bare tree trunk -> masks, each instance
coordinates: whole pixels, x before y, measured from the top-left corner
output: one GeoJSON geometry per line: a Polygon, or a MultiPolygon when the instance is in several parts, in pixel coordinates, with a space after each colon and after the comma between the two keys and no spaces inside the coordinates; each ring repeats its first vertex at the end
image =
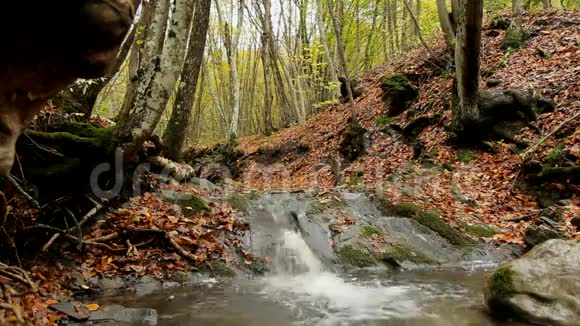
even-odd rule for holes
{"type": "Polygon", "coordinates": [[[451,22],[449,13],[447,9],[446,2],[445,0],[437,0],[437,9],[439,20],[441,27],[442,31],[443,31],[446,43],[449,49],[454,49],[455,45],[455,37],[456,37],[455,33],[454,28],[451,22]]]}
{"type": "MultiPolygon", "coordinates": [[[[136,102],[125,117],[120,121],[116,132],[116,140],[122,142],[129,140],[140,141],[151,137],[164,112],[168,101],[174,89],[183,65],[186,43],[193,12],[194,0],[175,0],[168,25],[167,39],[164,43],[161,53],[153,57],[148,63],[149,71],[145,74],[139,87],[136,102]]],[[[155,30],[154,34],[167,32],[163,30],[155,30]]],[[[155,45],[156,44],[146,45],[146,49],[155,45]]],[[[150,52],[146,50],[147,54],[156,52],[150,52]]]]}
{"type": "Polygon", "coordinates": [[[142,5],[142,10],[140,19],[137,27],[136,42],[132,45],[129,67],[129,81],[121,109],[115,120],[120,121],[128,115],[129,111],[135,103],[138,89],[140,81],[143,77],[152,56],[160,54],[165,37],[165,33],[159,33],[155,31],[165,31],[167,24],[169,12],[169,0],[151,0],[150,2],[144,1],[142,5]]]}
{"type": "MultiPolygon", "coordinates": [[[[337,75],[338,71],[334,60],[331,54],[330,50],[324,22],[323,18],[322,9],[322,5],[321,1],[317,1],[317,6],[316,17],[320,35],[321,41],[326,59],[328,64],[328,68],[330,77],[330,81],[334,83],[338,83],[338,77],[337,75]]],[[[338,88],[335,88],[331,94],[335,97],[339,96],[338,88]]]]}
{"type": "Polygon", "coordinates": [[[477,103],[479,96],[481,38],[482,30],[483,8],[483,0],[460,1],[458,29],[455,55],[457,84],[459,101],[459,105],[456,110],[454,119],[462,125],[469,125],[478,120],[479,114],[477,103]]]}
{"type": "Polygon", "coordinates": [[[429,53],[432,56],[434,56],[434,53],[425,41],[420,30],[420,27],[418,22],[412,11],[412,9],[409,5],[407,0],[403,0],[405,6],[408,11],[414,26],[416,34],[420,40],[420,41],[425,48],[429,53]]]}
{"type": "MultiPolygon", "coordinates": [[[[339,57],[346,83],[349,105],[351,112],[351,124],[357,124],[358,122],[355,104],[351,86],[351,77],[348,69],[341,32],[342,28],[341,26],[342,22],[338,19],[335,13],[333,5],[332,0],[328,0],[329,13],[331,18],[333,22],[335,33],[339,57]]],[[[339,4],[340,2],[343,0],[339,0],[339,4]]]]}
{"type": "Polygon", "coordinates": [[[190,124],[191,115],[195,100],[195,96],[204,53],[209,25],[211,5],[211,0],[197,0],[195,8],[195,14],[192,25],[190,35],[189,45],[182,70],[180,83],[174,103],[172,113],[163,137],[164,146],[166,157],[177,162],[181,159],[181,152],[185,141],[187,128],[190,124]]]}

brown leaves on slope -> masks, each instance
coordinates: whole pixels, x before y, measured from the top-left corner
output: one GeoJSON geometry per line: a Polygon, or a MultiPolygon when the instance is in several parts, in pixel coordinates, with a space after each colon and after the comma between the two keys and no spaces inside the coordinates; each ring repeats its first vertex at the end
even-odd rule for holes
{"type": "MultiPolygon", "coordinates": [[[[362,183],[368,188],[383,187],[387,197],[394,203],[405,201],[417,202],[423,207],[441,210],[444,218],[454,224],[456,220],[476,224],[492,224],[505,231],[496,238],[505,242],[522,243],[523,234],[528,222],[519,223],[511,222],[508,218],[527,215],[538,209],[535,199],[513,187],[520,171],[521,158],[511,145],[496,144],[500,151],[496,155],[475,152],[473,160],[466,164],[457,161],[458,150],[446,144],[448,134],[446,129],[452,118],[451,105],[452,71],[436,76],[429,62],[439,64],[450,59],[442,39],[437,39],[435,48],[438,58],[429,58],[422,47],[411,51],[403,58],[386,64],[365,76],[364,82],[368,90],[356,103],[357,114],[361,123],[369,132],[368,154],[353,162],[344,172],[341,184],[348,184],[351,173],[362,173],[362,183]],[[419,76],[420,98],[412,105],[413,118],[406,113],[395,118],[394,123],[404,127],[415,118],[422,116],[440,116],[439,124],[426,128],[420,136],[435,165],[454,170],[434,174],[419,167],[417,163],[412,161],[413,149],[400,137],[381,132],[377,119],[384,114],[385,107],[381,99],[380,81],[385,77],[400,72],[419,76]],[[415,172],[404,175],[408,169],[415,172]]],[[[522,21],[524,28],[531,32],[531,36],[520,50],[511,53],[501,49],[504,32],[497,36],[485,36],[483,41],[482,70],[492,72],[493,77],[483,77],[482,86],[490,78],[502,80],[501,88],[532,88],[543,96],[553,98],[559,106],[555,112],[541,115],[537,123],[543,134],[525,128],[520,138],[531,144],[536,143],[565,120],[580,110],[580,25],[566,23],[580,20],[580,12],[550,10],[525,15],[522,21]],[[546,58],[538,54],[540,49],[548,51],[550,55],[546,58]]],[[[240,148],[251,153],[261,147],[274,147],[290,141],[306,143],[312,150],[299,159],[291,161],[282,160],[270,165],[253,163],[243,179],[247,186],[263,189],[301,189],[315,187],[325,190],[335,186],[331,158],[341,163],[337,153],[340,142],[340,132],[346,128],[349,111],[346,105],[323,110],[303,126],[286,129],[266,139],[253,138],[242,140],[240,148]]],[[[570,153],[580,153],[580,121],[569,122],[559,134],[565,136],[560,140],[550,138],[540,144],[534,155],[539,158],[543,157],[561,142],[570,153]]],[[[578,197],[574,197],[566,215],[567,219],[580,214],[578,197]]],[[[569,224],[564,220],[562,227],[571,231],[569,224]]]]}

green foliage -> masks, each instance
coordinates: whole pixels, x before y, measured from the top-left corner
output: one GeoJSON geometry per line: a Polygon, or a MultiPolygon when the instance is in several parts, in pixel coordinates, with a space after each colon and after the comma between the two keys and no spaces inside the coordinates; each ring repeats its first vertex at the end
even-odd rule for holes
{"type": "Polygon", "coordinates": [[[422,208],[415,204],[410,202],[405,202],[392,206],[390,209],[395,216],[408,217],[416,217],[418,213],[422,211],[422,208]]]}
{"type": "Polygon", "coordinates": [[[563,160],[563,156],[562,152],[564,149],[564,145],[565,144],[561,143],[554,148],[545,156],[544,161],[547,164],[552,165],[556,165],[562,161],[563,160]]]}
{"type": "Polygon", "coordinates": [[[358,186],[360,182],[360,178],[364,176],[364,171],[352,171],[349,178],[349,185],[355,187],[353,186],[358,186]]]}
{"type": "Polygon", "coordinates": [[[378,117],[376,121],[376,124],[380,126],[384,126],[392,124],[392,123],[397,120],[393,117],[390,117],[381,115],[381,116],[378,117]]]}
{"type": "Polygon", "coordinates": [[[461,149],[457,151],[456,156],[456,160],[465,164],[466,164],[470,163],[473,159],[473,153],[470,151],[465,149],[461,149]]]}
{"type": "Polygon", "coordinates": [[[383,231],[377,227],[370,225],[366,225],[362,227],[361,232],[362,235],[367,238],[372,236],[375,235],[383,236],[383,231]]]}

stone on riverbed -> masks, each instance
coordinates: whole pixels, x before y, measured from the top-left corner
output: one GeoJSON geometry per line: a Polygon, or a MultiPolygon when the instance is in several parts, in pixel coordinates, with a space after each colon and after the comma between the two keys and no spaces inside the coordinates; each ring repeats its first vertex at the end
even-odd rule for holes
{"type": "Polygon", "coordinates": [[[486,301],[493,315],[504,318],[517,318],[534,324],[576,326],[580,324],[580,241],[550,240],[537,246],[526,255],[498,269],[489,280],[486,291],[486,301]]]}

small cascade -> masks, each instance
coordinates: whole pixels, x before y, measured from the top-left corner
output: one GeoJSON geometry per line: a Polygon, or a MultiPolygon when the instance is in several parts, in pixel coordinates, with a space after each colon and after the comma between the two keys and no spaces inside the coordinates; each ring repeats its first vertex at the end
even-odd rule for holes
{"type": "Polygon", "coordinates": [[[273,268],[275,273],[280,274],[318,273],[323,272],[323,265],[299,233],[291,230],[282,231],[282,238],[276,252],[276,256],[273,261],[273,268]]]}

